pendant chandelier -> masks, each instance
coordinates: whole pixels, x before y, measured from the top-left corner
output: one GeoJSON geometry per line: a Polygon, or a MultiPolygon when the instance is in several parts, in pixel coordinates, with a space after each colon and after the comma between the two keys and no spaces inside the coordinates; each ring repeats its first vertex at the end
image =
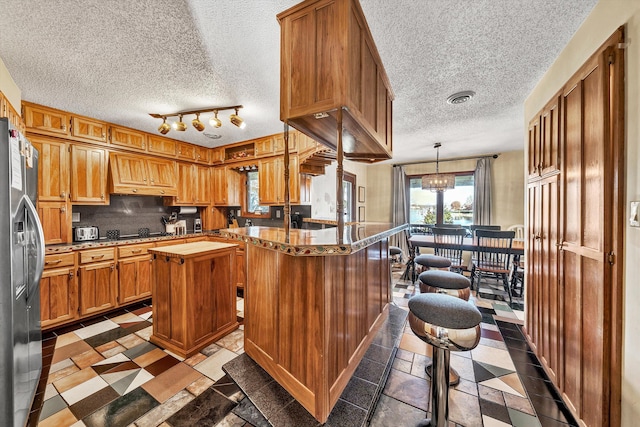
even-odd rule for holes
{"type": "Polygon", "coordinates": [[[439,149],[442,143],[436,143],[433,147],[437,149],[436,166],[436,173],[434,174],[424,175],[422,178],[422,189],[427,190],[434,192],[442,192],[451,189],[455,188],[455,174],[439,174],[439,149]]]}

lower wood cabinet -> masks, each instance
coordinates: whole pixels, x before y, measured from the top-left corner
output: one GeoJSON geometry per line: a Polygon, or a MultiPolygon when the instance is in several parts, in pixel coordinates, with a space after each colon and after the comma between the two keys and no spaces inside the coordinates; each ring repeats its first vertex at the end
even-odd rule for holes
{"type": "Polygon", "coordinates": [[[153,242],[148,244],[132,245],[118,248],[118,304],[124,304],[151,297],[152,279],[152,264],[153,260],[151,255],[147,253],[147,249],[154,246],[153,242]]]}
{"type": "Polygon", "coordinates": [[[44,329],[71,321],[75,320],[78,315],[78,285],[75,270],[75,257],[74,253],[65,253],[45,256],[45,260],[44,271],[40,283],[41,305],[40,303],[41,327],[44,329]]]}
{"type": "Polygon", "coordinates": [[[79,256],[79,261],[81,264],[79,268],[79,307],[81,316],[93,314],[111,309],[117,307],[117,289],[118,277],[116,269],[115,252],[115,248],[105,248],[80,251],[79,256]]]}

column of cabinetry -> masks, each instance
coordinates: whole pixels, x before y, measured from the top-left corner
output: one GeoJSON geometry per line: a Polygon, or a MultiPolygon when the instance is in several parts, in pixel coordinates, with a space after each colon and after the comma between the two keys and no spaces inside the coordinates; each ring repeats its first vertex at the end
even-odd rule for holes
{"type": "Polygon", "coordinates": [[[151,297],[152,264],[153,260],[152,255],[147,252],[148,249],[154,247],[153,243],[130,245],[118,248],[118,303],[123,304],[146,298],[151,297]]]}
{"type": "Polygon", "coordinates": [[[71,202],[86,205],[109,205],[109,194],[107,190],[108,158],[107,150],[92,145],[76,144],[71,144],[71,174],[73,178],[71,181],[71,202]]]}
{"type": "Polygon", "coordinates": [[[75,254],[71,252],[59,254],[49,255],[45,257],[44,271],[40,283],[40,292],[41,298],[40,307],[42,328],[46,328],[75,320],[78,315],[78,288],[77,279],[75,271],[75,254]]]}
{"type": "Polygon", "coordinates": [[[117,306],[117,296],[118,276],[116,271],[115,248],[98,249],[84,250],[79,252],[79,313],[82,316],[89,315],[111,309],[117,306]]]}

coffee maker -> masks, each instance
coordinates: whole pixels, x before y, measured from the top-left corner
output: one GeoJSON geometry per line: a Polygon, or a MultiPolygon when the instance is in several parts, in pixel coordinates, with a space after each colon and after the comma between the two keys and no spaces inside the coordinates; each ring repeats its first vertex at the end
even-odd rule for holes
{"type": "Polygon", "coordinates": [[[200,218],[195,218],[194,221],[194,233],[202,233],[202,223],[200,218]]]}

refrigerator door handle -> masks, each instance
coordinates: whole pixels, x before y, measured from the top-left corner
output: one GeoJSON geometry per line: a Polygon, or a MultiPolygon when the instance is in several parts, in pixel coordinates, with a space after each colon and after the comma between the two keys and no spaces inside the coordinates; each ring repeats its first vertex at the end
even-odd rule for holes
{"type": "MultiPolygon", "coordinates": [[[[36,260],[34,281],[34,285],[40,282],[44,269],[45,245],[43,229],[39,220],[38,214],[36,209],[29,197],[25,195],[23,196],[29,217],[29,222],[35,225],[34,232],[35,230],[36,244],[36,260]]],[[[29,294],[30,289],[28,289],[27,298],[31,298],[29,294]]],[[[37,287],[38,291],[39,293],[39,287],[37,287]]]]}

